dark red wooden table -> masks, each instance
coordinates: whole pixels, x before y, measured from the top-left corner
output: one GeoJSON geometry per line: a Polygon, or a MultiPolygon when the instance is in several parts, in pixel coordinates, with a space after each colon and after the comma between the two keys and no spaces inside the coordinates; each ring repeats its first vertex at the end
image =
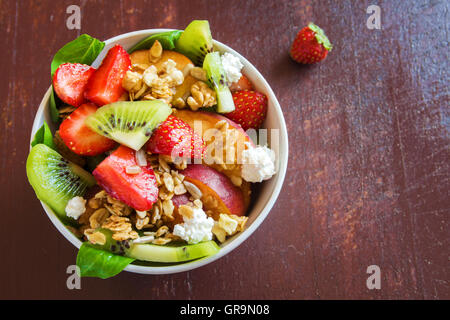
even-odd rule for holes
{"type": "Polygon", "coordinates": [[[0,262],[0,298],[90,298],[207,299],[212,298],[269,299],[449,299],[449,215],[450,211],[449,146],[450,113],[449,102],[448,29],[448,1],[280,1],[18,1],[0,1],[1,76],[0,101],[0,231],[2,246],[0,262]],[[271,213],[254,235],[232,253],[212,264],[190,272],[164,276],[151,276],[123,273],[110,280],[82,279],[82,290],[68,290],[66,286],[66,267],[75,262],[76,250],[50,223],[26,179],[25,164],[32,121],[40,101],[49,85],[50,62],[54,53],[65,43],[84,33],[103,39],[134,30],[163,27],[183,29],[192,19],[209,19],[214,38],[235,48],[257,67],[270,83],[282,106],[289,132],[289,168],[281,194],[271,213]],[[296,32],[311,20],[325,29],[335,48],[324,62],[312,67],[299,66],[288,58],[287,50],[296,32]],[[81,30],[68,30],[66,8],[72,4],[79,5],[82,13],[81,30]],[[368,30],[366,9],[372,3],[381,7],[381,30],[368,30]],[[381,290],[368,290],[366,268],[375,264],[381,269],[381,290]]]}

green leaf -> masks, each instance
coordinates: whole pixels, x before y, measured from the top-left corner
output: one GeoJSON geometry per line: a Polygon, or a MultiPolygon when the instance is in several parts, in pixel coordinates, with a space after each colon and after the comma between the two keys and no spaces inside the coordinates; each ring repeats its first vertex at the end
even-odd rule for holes
{"type": "Polygon", "coordinates": [[[116,255],[106,251],[95,248],[85,241],[80,248],[79,252],[78,252],[76,264],[80,269],[80,277],[97,277],[103,279],[115,276],[123,270],[129,264],[134,261],[134,259],[127,257],[116,255]]]}
{"type": "Polygon", "coordinates": [[[152,35],[146,38],[138,43],[127,52],[131,53],[137,50],[145,49],[149,49],[157,39],[161,44],[164,50],[173,50],[175,47],[175,43],[179,38],[184,31],[178,30],[174,31],[170,31],[152,35]]]}
{"type": "Polygon", "coordinates": [[[63,46],[55,55],[51,64],[51,75],[53,79],[54,73],[59,66],[64,63],[80,63],[88,65],[91,65],[103,49],[105,45],[105,43],[86,34],[79,35],[79,37],[63,46]]]}
{"type": "Polygon", "coordinates": [[[201,112],[202,111],[214,113],[218,113],[217,109],[217,105],[215,105],[211,107],[207,107],[201,108],[201,112]]]}
{"type": "MultiPolygon", "coordinates": [[[[55,72],[60,65],[64,63],[80,63],[88,65],[92,64],[103,49],[105,45],[105,43],[86,34],[84,34],[79,36],[79,37],[63,46],[55,55],[51,64],[51,77],[53,78],[55,72]]],[[[53,88],[52,91],[49,104],[51,118],[54,123],[58,123],[60,121],[58,108],[61,104],[61,102],[55,93],[53,88]]]]}
{"type": "Polygon", "coordinates": [[[31,144],[32,147],[38,144],[44,144],[53,149],[56,150],[56,147],[53,141],[53,136],[49,127],[45,121],[44,123],[38,131],[37,131],[31,144]]]}
{"type": "Polygon", "coordinates": [[[51,120],[55,123],[59,122],[59,111],[57,105],[57,98],[54,91],[53,87],[52,86],[52,91],[50,97],[49,105],[50,109],[50,114],[51,120]]]}
{"type": "Polygon", "coordinates": [[[331,51],[333,47],[331,43],[325,33],[321,28],[314,24],[315,23],[310,22],[308,25],[309,28],[314,32],[315,32],[315,37],[318,43],[323,45],[328,51],[331,51]]]}
{"type": "Polygon", "coordinates": [[[95,156],[91,156],[87,157],[86,162],[86,166],[88,171],[93,172],[97,167],[107,156],[104,152],[103,154],[102,154],[95,156]]]}

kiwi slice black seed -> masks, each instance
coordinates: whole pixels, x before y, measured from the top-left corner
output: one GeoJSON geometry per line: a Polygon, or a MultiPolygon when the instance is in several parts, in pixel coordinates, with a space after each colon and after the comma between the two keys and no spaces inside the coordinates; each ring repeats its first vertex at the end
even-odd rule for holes
{"type": "Polygon", "coordinates": [[[196,66],[201,66],[204,60],[205,56],[209,53],[213,51],[213,42],[209,25],[209,22],[206,20],[194,20],[188,25],[176,43],[176,51],[177,51],[187,56],[196,66]]]}
{"type": "Polygon", "coordinates": [[[31,150],[27,159],[26,168],[28,179],[38,198],[52,208],[60,218],[65,218],[65,209],[69,200],[76,196],[83,196],[87,189],[96,184],[94,177],[86,171],[77,165],[65,159],[58,153],[54,150],[43,144],[37,144],[31,150]]]}
{"type": "Polygon", "coordinates": [[[225,72],[221,60],[220,56],[218,52],[214,52],[212,53],[208,53],[204,59],[203,68],[206,72],[208,81],[210,86],[215,90],[217,97],[217,112],[222,113],[226,113],[234,111],[235,107],[232,95],[228,87],[225,72]]]}
{"type": "Polygon", "coordinates": [[[142,147],[150,137],[153,130],[171,114],[172,110],[167,104],[160,100],[153,100],[151,101],[121,101],[106,105],[100,108],[86,119],[86,125],[98,133],[132,149],[137,150],[141,149],[142,147]]]}

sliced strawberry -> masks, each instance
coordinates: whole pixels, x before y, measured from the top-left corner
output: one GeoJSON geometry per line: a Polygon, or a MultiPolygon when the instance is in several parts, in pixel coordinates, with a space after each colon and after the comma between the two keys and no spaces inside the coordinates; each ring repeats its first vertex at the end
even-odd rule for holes
{"type": "Polygon", "coordinates": [[[237,91],[232,94],[235,106],[235,111],[225,114],[225,116],[237,123],[241,125],[244,130],[253,129],[258,129],[261,125],[265,118],[267,113],[268,103],[267,97],[263,94],[255,91],[247,90],[240,90],[242,91],[237,91]]]}
{"type": "Polygon", "coordinates": [[[190,158],[191,159],[195,158],[199,159],[203,158],[204,153],[206,149],[206,146],[201,136],[197,135],[191,127],[184,121],[171,115],[153,132],[147,145],[147,151],[158,154],[170,155],[174,157],[190,158]]]}
{"type": "Polygon", "coordinates": [[[84,124],[86,118],[90,115],[96,112],[97,108],[94,104],[83,104],[72,112],[61,124],[59,130],[60,136],[66,145],[74,152],[80,155],[93,156],[101,154],[113,148],[116,144],[114,141],[98,134],[84,124]]]}
{"type": "Polygon", "coordinates": [[[64,102],[72,106],[78,107],[86,101],[84,94],[88,81],[95,71],[93,67],[87,65],[76,63],[66,63],[59,66],[53,77],[53,87],[58,97],[64,102]]]}
{"type": "Polygon", "coordinates": [[[249,79],[244,75],[242,75],[240,79],[236,82],[231,84],[230,87],[229,87],[232,92],[236,91],[245,90],[253,90],[253,86],[249,79]]]}
{"type": "Polygon", "coordinates": [[[133,167],[137,166],[136,155],[135,151],[125,146],[121,146],[98,165],[93,174],[100,186],[111,196],[125,203],[129,206],[140,211],[146,211],[152,209],[152,204],[157,201],[159,191],[155,175],[150,164],[144,167],[140,167],[141,171],[136,174],[127,174],[127,167],[133,167]]]}
{"type": "Polygon", "coordinates": [[[131,67],[131,62],[129,54],[119,44],[109,50],[101,65],[95,72],[88,82],[85,97],[92,102],[99,106],[103,106],[103,105],[118,101],[119,99],[125,91],[122,87],[122,81],[127,71],[131,67]]]}

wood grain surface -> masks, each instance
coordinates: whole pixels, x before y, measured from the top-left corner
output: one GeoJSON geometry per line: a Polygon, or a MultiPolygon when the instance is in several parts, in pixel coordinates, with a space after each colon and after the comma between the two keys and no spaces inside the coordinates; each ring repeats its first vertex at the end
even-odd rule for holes
{"type": "Polygon", "coordinates": [[[93,298],[106,299],[388,299],[449,299],[449,215],[450,211],[449,144],[450,114],[449,110],[448,1],[384,1],[380,0],[304,1],[283,0],[271,1],[117,1],[22,1],[0,0],[1,77],[0,94],[0,202],[2,249],[0,261],[0,298],[63,299],[93,298]],[[103,39],[135,30],[164,27],[183,29],[192,19],[209,19],[214,38],[236,49],[258,68],[271,85],[281,104],[288,127],[290,149],[288,173],[280,197],[266,220],[248,240],[226,257],[194,271],[166,276],[147,276],[125,272],[110,280],[82,279],[82,290],[68,290],[66,268],[75,262],[76,250],[52,225],[40,205],[26,179],[25,163],[29,148],[29,135],[36,110],[50,83],[50,63],[54,53],[67,42],[84,33],[103,39]],[[315,66],[301,66],[291,60],[286,53],[297,31],[312,20],[325,30],[335,47],[325,61],[315,66]],[[79,5],[82,13],[81,30],[68,30],[66,8],[72,4],[79,5]],[[366,8],[372,4],[381,6],[381,30],[368,30],[366,8]],[[381,290],[370,290],[366,287],[367,269],[372,264],[381,268],[381,290]]]}

